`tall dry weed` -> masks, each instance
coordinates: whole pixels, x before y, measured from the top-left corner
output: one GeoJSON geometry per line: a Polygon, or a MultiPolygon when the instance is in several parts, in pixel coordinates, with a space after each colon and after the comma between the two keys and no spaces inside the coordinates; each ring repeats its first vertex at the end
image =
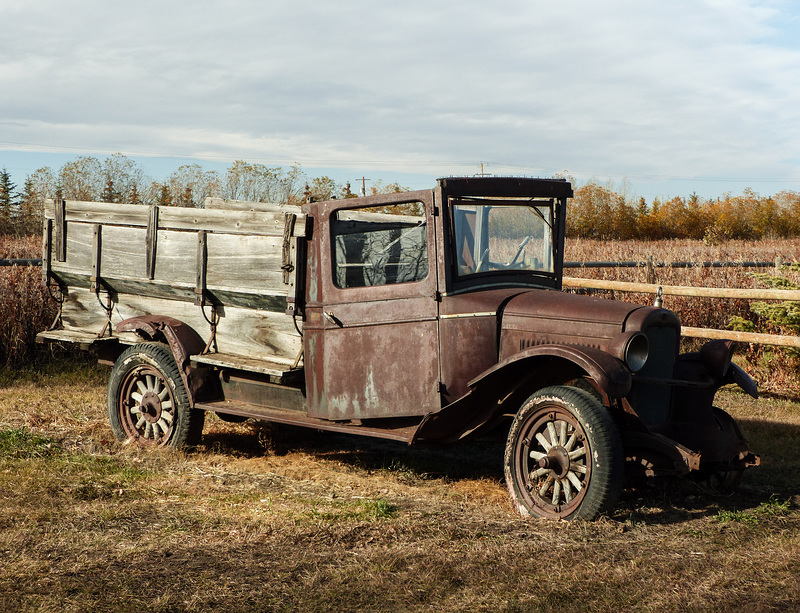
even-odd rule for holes
{"type": "MultiPolygon", "coordinates": [[[[36,266],[0,267],[0,364],[7,366],[17,366],[30,362],[36,354],[35,335],[50,325],[56,315],[56,304],[48,295],[41,278],[41,268],[36,266]]],[[[7,259],[40,257],[41,237],[24,237],[0,236],[0,258],[7,259]]]]}
{"type": "Polygon", "coordinates": [[[49,326],[55,317],[56,304],[48,295],[41,279],[41,268],[29,266],[13,266],[0,269],[0,363],[9,366],[18,366],[31,361],[36,352],[35,335],[49,326]]]}
{"type": "Polygon", "coordinates": [[[38,235],[26,236],[0,235],[0,259],[29,258],[37,258],[41,257],[42,241],[42,237],[38,235]]]}

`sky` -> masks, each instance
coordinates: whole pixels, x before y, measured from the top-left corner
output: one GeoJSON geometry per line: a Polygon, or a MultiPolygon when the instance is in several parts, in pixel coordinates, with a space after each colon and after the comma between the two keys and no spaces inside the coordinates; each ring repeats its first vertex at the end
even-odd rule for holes
{"type": "Polygon", "coordinates": [[[327,175],[342,183],[380,180],[418,189],[433,187],[437,177],[481,174],[549,177],[562,172],[582,183],[592,180],[647,199],[695,194],[709,198],[750,188],[762,195],[800,188],[800,5],[787,0],[620,0],[590,1],[352,0],[313,3],[302,0],[186,0],[121,2],[105,0],[0,0],[0,161],[18,185],[40,166],[57,167],[82,155],[103,158],[118,152],[137,160],[152,178],[163,179],[186,162],[221,171],[236,160],[286,167],[298,163],[309,177],[327,175]]]}

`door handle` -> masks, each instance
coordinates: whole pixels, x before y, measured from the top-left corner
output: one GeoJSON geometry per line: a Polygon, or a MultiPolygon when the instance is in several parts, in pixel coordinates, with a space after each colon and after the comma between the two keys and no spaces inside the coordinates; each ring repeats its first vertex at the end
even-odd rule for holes
{"type": "Polygon", "coordinates": [[[343,322],[334,315],[332,311],[323,311],[324,317],[331,323],[339,327],[343,327],[343,322]]]}

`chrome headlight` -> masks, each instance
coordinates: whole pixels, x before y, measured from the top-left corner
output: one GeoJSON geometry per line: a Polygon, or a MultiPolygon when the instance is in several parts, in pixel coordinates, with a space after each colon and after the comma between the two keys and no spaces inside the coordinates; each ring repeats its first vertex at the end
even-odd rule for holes
{"type": "Polygon", "coordinates": [[[619,335],[613,339],[609,347],[609,352],[616,357],[624,362],[632,372],[637,372],[643,368],[648,358],[649,352],[649,341],[645,334],[638,332],[626,332],[619,335]]]}

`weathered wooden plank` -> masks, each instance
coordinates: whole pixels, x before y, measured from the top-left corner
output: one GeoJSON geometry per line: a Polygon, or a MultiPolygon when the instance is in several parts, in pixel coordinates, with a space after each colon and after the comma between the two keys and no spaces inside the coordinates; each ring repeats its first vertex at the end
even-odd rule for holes
{"type": "Polygon", "coordinates": [[[284,312],[287,307],[287,299],[285,294],[278,295],[265,293],[257,294],[252,294],[240,291],[220,289],[218,288],[208,288],[207,293],[209,300],[212,304],[228,305],[259,310],[279,312],[284,312]]]}
{"type": "Polygon", "coordinates": [[[54,270],[71,270],[88,272],[91,268],[92,264],[92,254],[94,242],[94,229],[92,224],[83,224],[69,223],[66,233],[66,259],[62,262],[58,261],[53,263],[54,270]]]}
{"type": "Polygon", "coordinates": [[[800,290],[766,289],[720,288],[678,286],[651,284],[606,280],[563,277],[563,285],[570,287],[582,287],[596,289],[606,289],[629,292],[656,293],[661,289],[662,295],[674,295],[694,297],[766,300],[800,300],[800,290]]]}
{"type": "MultiPolygon", "coordinates": [[[[291,211],[283,208],[276,210],[236,209],[204,209],[173,207],[159,207],[158,229],[183,230],[204,230],[210,232],[225,232],[237,234],[253,234],[282,236],[285,212],[290,212],[298,216],[295,236],[303,236],[305,231],[305,215],[300,212],[299,207],[293,207],[291,211]]],[[[73,201],[66,201],[64,216],[65,222],[78,222],[147,227],[150,220],[150,206],[131,204],[73,201]]],[[[45,217],[54,218],[57,212],[55,205],[50,200],[45,207],[45,217]]]]}
{"type": "Polygon", "coordinates": [[[63,342],[77,345],[84,350],[90,349],[94,345],[107,343],[118,342],[125,344],[134,344],[141,341],[134,333],[128,332],[124,332],[117,336],[113,337],[105,336],[99,337],[94,333],[81,330],[50,330],[41,332],[36,335],[36,343],[42,343],[63,342]]]}
{"type": "Polygon", "coordinates": [[[80,222],[139,226],[146,227],[149,219],[149,208],[143,205],[131,204],[90,202],[67,200],[66,205],[65,218],[67,222],[76,221],[80,222]]]}
{"type": "MultiPolygon", "coordinates": [[[[169,207],[161,207],[159,214],[159,228],[183,230],[202,230],[225,233],[255,235],[282,236],[285,216],[283,211],[226,210],[222,209],[193,209],[169,207]]],[[[305,231],[305,215],[300,215],[298,219],[297,235],[302,236],[305,231]]]]}
{"type": "Polygon", "coordinates": [[[159,206],[151,206],[149,218],[146,233],[146,271],[148,279],[153,279],[155,272],[155,260],[157,252],[157,235],[159,211],[159,206]]]}
{"type": "Polygon", "coordinates": [[[244,288],[265,291],[285,291],[281,267],[282,263],[281,252],[282,239],[278,236],[235,236],[223,234],[209,234],[207,238],[208,244],[208,259],[207,282],[210,287],[244,288]]]}
{"type": "MultiPolygon", "coordinates": [[[[103,225],[100,276],[146,278],[147,274],[146,248],[147,234],[146,228],[108,225],[103,225]]],[[[72,224],[72,228],[79,224],[72,224]]]]}
{"type": "MultiPolygon", "coordinates": [[[[217,311],[220,315],[216,336],[217,345],[220,352],[256,359],[264,359],[290,365],[296,360],[302,346],[302,340],[294,326],[292,318],[282,313],[232,307],[222,307],[217,311]]],[[[200,307],[191,302],[121,294],[113,308],[112,319],[113,325],[132,316],[151,314],[162,314],[177,318],[196,330],[207,343],[212,331],[200,307]]],[[[106,323],[106,314],[97,296],[87,290],[73,287],[68,292],[62,311],[62,319],[65,329],[99,333],[106,323]]],[[[206,315],[210,315],[210,309],[206,306],[206,315]]]]}
{"type": "MultiPolygon", "coordinates": [[[[185,284],[181,285],[156,282],[145,279],[121,278],[105,276],[101,277],[103,289],[119,294],[127,294],[178,301],[194,302],[196,298],[194,285],[185,284]]],[[[208,303],[223,306],[233,306],[267,311],[282,312],[287,308],[286,294],[255,293],[238,290],[211,288],[206,291],[208,303]]],[[[66,271],[57,271],[52,274],[63,284],[69,287],[82,288],[91,288],[91,276],[87,273],[78,273],[66,271]]]]}
{"type": "Polygon", "coordinates": [[[50,281],[50,276],[52,268],[52,233],[53,219],[43,219],[43,226],[42,259],[42,280],[44,285],[48,285],[50,281]]]}
{"type": "Polygon", "coordinates": [[[275,362],[265,359],[258,360],[247,357],[220,353],[211,353],[193,357],[192,361],[197,363],[261,373],[278,377],[282,377],[286,372],[292,372],[292,365],[281,362],[275,362]]]}
{"type": "Polygon", "coordinates": [[[164,282],[172,284],[187,284],[194,286],[196,282],[197,256],[197,244],[198,238],[196,232],[181,232],[165,230],[159,230],[157,240],[158,246],[153,273],[155,282],[164,282]]]}
{"type": "Polygon", "coordinates": [[[200,230],[197,235],[197,249],[195,293],[195,300],[198,305],[205,304],[206,294],[207,261],[208,259],[207,238],[207,232],[200,230]]]}
{"type": "Polygon", "coordinates": [[[296,205],[262,202],[235,200],[219,198],[207,197],[204,202],[203,208],[208,209],[243,210],[266,211],[276,211],[292,213],[298,215],[302,214],[301,207],[296,205]]]}
{"type": "Polygon", "coordinates": [[[93,239],[91,261],[91,274],[90,279],[91,285],[90,289],[94,292],[97,290],[98,278],[100,272],[102,248],[102,225],[98,224],[92,224],[93,239]]]}
{"type": "Polygon", "coordinates": [[[54,214],[55,236],[55,252],[57,261],[62,262],[66,260],[66,238],[65,203],[62,199],[54,200],[54,214]]]}

